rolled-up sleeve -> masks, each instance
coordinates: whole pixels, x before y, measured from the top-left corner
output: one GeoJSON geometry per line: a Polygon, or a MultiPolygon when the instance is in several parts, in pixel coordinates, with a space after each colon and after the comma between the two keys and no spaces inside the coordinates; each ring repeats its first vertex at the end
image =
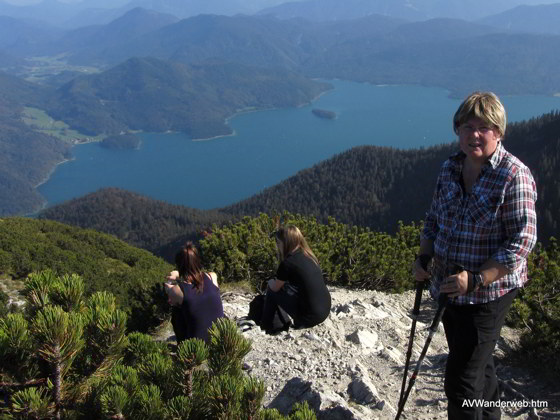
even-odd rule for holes
{"type": "Polygon", "coordinates": [[[514,176],[505,193],[501,214],[501,221],[506,238],[502,245],[492,256],[493,259],[507,268],[511,273],[523,264],[529,254],[535,245],[537,240],[537,226],[535,205],[537,198],[537,192],[535,183],[530,171],[527,167],[521,167],[514,176]]]}

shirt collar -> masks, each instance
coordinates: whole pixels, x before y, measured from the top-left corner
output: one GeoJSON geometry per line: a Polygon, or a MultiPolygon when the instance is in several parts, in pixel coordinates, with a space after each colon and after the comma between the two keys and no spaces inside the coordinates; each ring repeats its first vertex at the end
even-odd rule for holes
{"type": "MultiPolygon", "coordinates": [[[[502,145],[502,141],[499,141],[495,151],[490,157],[485,164],[489,164],[494,170],[498,166],[504,156],[506,152],[502,145]]],[[[466,157],[465,152],[460,151],[450,156],[451,161],[453,162],[456,170],[461,171],[464,160],[466,157]]]]}
{"type": "Polygon", "coordinates": [[[496,169],[496,168],[499,164],[506,153],[504,147],[503,148],[502,143],[501,139],[498,143],[495,151],[489,159],[488,161],[492,168],[492,169],[496,169]]]}

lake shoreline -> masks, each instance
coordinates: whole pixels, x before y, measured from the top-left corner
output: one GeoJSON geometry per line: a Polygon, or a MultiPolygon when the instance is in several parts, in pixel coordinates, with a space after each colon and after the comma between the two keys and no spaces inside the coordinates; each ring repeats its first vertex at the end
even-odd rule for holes
{"type": "MultiPolygon", "coordinates": [[[[106,187],[115,187],[136,192],[158,200],[199,209],[221,208],[252,196],[322,161],[357,146],[372,145],[403,150],[434,146],[455,141],[451,120],[460,101],[450,99],[446,89],[419,86],[383,85],[332,80],[333,89],[323,91],[312,101],[299,104],[297,108],[243,109],[225,119],[232,133],[193,139],[184,133],[138,133],[144,141],[140,150],[124,154],[92,146],[74,149],[75,163],[53,168],[49,178],[38,184],[41,195],[47,199],[49,207],[106,187]],[[327,124],[310,113],[311,108],[327,109],[337,113],[338,117],[327,124]],[[235,137],[235,141],[214,141],[224,137],[235,137]],[[253,114],[248,117],[233,119],[244,114],[253,114]]],[[[510,122],[520,121],[550,112],[552,108],[560,108],[560,98],[527,96],[521,97],[503,97],[510,122]]]]}
{"type": "MultiPolygon", "coordinates": [[[[224,119],[224,123],[229,127],[229,124],[232,119],[239,116],[258,112],[271,111],[282,109],[282,107],[270,107],[272,108],[249,109],[236,111],[235,113],[229,116],[224,119]]],[[[314,97],[309,101],[298,105],[293,107],[285,107],[288,108],[292,108],[296,109],[304,107],[310,105],[317,100],[323,96],[323,95],[336,89],[333,85],[331,88],[324,91],[320,93],[314,97]]],[[[219,135],[205,138],[194,138],[190,141],[209,141],[221,138],[228,137],[233,137],[237,135],[236,131],[232,129],[232,133],[228,134],[219,135]]]]}

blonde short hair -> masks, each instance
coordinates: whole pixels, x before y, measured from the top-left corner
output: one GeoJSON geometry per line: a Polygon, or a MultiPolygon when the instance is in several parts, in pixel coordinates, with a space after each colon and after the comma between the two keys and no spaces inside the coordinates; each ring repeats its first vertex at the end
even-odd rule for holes
{"type": "Polygon", "coordinates": [[[465,99],[459,107],[453,118],[453,128],[455,133],[458,134],[459,128],[462,124],[466,123],[470,118],[479,118],[488,124],[498,129],[501,138],[505,135],[507,120],[505,109],[498,96],[491,92],[474,92],[465,99]]]}

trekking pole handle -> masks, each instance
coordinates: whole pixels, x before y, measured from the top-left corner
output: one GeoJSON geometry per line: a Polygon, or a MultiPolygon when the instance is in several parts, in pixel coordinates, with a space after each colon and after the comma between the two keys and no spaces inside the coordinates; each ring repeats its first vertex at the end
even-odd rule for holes
{"type": "MultiPolygon", "coordinates": [[[[412,314],[414,318],[418,317],[420,310],[420,306],[423,287],[424,289],[425,280],[423,281],[416,281],[416,292],[414,304],[412,314]]],[[[421,266],[427,273],[428,269],[428,265],[432,258],[429,254],[422,254],[417,257],[418,258],[421,266]]]]}

